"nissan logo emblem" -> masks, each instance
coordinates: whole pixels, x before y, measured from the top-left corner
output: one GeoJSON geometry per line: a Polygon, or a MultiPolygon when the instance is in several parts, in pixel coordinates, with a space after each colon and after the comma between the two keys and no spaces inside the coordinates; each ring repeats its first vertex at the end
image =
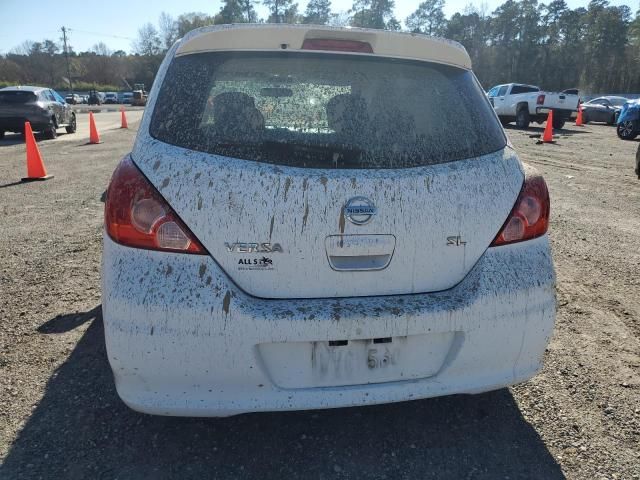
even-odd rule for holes
{"type": "Polygon", "coordinates": [[[350,222],[356,225],[364,225],[370,222],[377,213],[377,209],[371,200],[365,197],[359,196],[357,197],[353,197],[347,201],[344,207],[344,215],[350,222]]]}

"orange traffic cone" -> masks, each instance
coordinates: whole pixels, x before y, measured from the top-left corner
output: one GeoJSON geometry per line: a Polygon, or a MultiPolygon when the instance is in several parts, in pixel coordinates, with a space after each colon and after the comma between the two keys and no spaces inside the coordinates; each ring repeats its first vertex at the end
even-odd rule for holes
{"type": "Polygon", "coordinates": [[[550,143],[553,142],[553,111],[551,110],[550,109],[546,123],[546,126],[543,134],[542,141],[546,143],[550,143]]]}
{"type": "Polygon", "coordinates": [[[53,174],[48,176],[37,144],[30,124],[29,122],[25,122],[25,133],[24,131],[26,147],[27,171],[27,177],[22,178],[22,182],[37,181],[42,181],[53,178],[53,174]]]}
{"type": "Polygon", "coordinates": [[[97,144],[101,143],[100,139],[95,123],[93,112],[89,112],[90,134],[89,144],[97,144]]]}
{"type": "Polygon", "coordinates": [[[121,110],[121,128],[124,129],[128,129],[128,125],[125,113],[124,107],[122,107],[121,110]]]}
{"type": "Polygon", "coordinates": [[[580,103],[578,107],[578,112],[575,124],[577,126],[584,126],[583,119],[582,111],[582,107],[580,103]]]}

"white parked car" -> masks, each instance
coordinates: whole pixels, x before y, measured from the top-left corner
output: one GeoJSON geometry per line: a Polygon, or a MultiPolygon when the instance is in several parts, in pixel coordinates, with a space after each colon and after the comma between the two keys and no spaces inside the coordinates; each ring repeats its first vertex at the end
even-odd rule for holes
{"type": "Polygon", "coordinates": [[[566,121],[576,115],[579,101],[579,95],[563,92],[559,93],[542,91],[538,86],[511,83],[492,87],[487,94],[493,106],[503,125],[515,122],[517,127],[524,129],[528,128],[531,122],[544,123],[547,119],[549,112],[553,110],[553,128],[562,129],[566,121]]]}
{"type": "Polygon", "coordinates": [[[80,95],[74,94],[67,94],[65,97],[65,101],[66,103],[75,105],[76,104],[82,103],[82,99],[81,99],[80,95]]]}
{"type": "Polygon", "coordinates": [[[485,392],[526,380],[539,370],[555,319],[554,272],[548,237],[549,199],[544,179],[522,166],[471,69],[469,56],[461,45],[436,38],[392,32],[297,25],[238,25],[202,28],[189,33],[169,51],[159,71],[131,154],[124,157],[111,179],[106,202],[103,265],[103,313],[108,355],[119,396],[134,410],[163,415],[226,416],[245,412],[325,408],[394,402],[449,394],[485,392]]]}
{"type": "Polygon", "coordinates": [[[104,103],[107,104],[115,104],[119,103],[118,98],[118,94],[115,92],[108,92],[105,94],[104,103]]]}
{"type": "Polygon", "coordinates": [[[122,96],[122,100],[121,103],[126,104],[131,104],[132,102],[133,96],[133,92],[124,92],[122,96]]]}

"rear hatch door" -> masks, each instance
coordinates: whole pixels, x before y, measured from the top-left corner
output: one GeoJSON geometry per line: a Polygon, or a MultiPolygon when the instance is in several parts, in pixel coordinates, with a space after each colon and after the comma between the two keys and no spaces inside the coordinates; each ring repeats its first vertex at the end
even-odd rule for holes
{"type": "Polygon", "coordinates": [[[4,91],[0,91],[0,118],[23,118],[39,110],[39,108],[36,103],[38,99],[34,92],[23,90],[6,90],[4,91]]]}
{"type": "Polygon", "coordinates": [[[146,121],[152,137],[140,134],[132,157],[234,282],[251,295],[268,298],[303,298],[401,294],[446,290],[462,280],[491,243],[510,212],[524,179],[520,164],[506,142],[489,104],[471,72],[429,63],[337,55],[218,53],[190,55],[173,60],[158,96],[152,101],[153,119],[146,121]]]}

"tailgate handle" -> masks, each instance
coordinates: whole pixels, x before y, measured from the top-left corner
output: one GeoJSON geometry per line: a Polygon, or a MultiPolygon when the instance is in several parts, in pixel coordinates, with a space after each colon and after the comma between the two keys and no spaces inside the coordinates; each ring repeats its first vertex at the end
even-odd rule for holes
{"type": "Polygon", "coordinates": [[[362,271],[381,270],[387,267],[391,259],[391,255],[367,255],[363,256],[329,256],[329,262],[332,268],[337,271],[362,271]]]}
{"type": "Polygon", "coordinates": [[[395,248],[395,237],[392,235],[334,235],[326,237],[325,244],[327,256],[331,268],[337,271],[366,271],[381,270],[387,267],[391,261],[395,248]]]}

